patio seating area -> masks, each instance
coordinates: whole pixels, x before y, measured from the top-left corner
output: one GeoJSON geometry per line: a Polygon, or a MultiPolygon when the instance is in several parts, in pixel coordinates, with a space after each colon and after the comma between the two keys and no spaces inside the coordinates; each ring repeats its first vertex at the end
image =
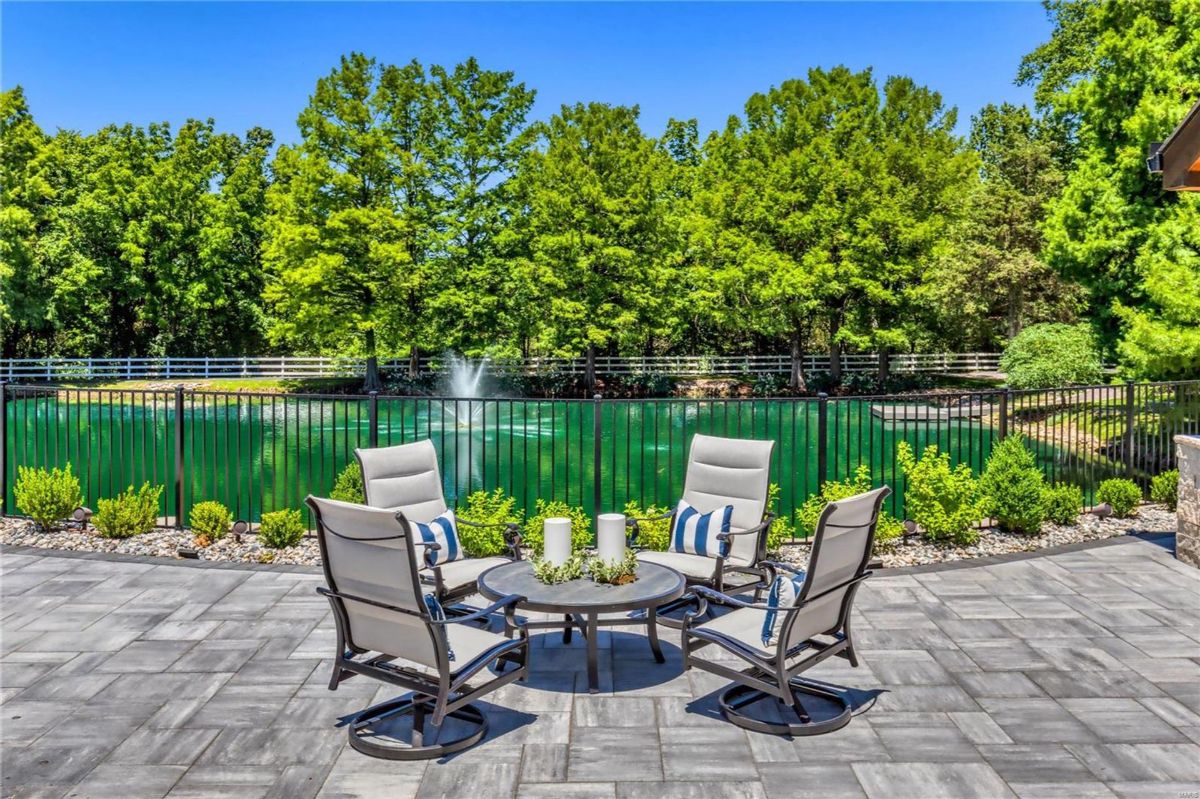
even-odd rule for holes
{"type": "Polygon", "coordinates": [[[683,673],[677,630],[662,629],[663,665],[650,659],[642,629],[616,627],[598,632],[600,694],[589,695],[580,636],[565,644],[557,631],[531,631],[530,680],[503,686],[480,700],[492,725],[483,743],[443,760],[400,762],[369,758],[351,749],[337,721],[396,694],[396,688],[360,678],[328,692],[336,632],[319,571],[48,554],[7,548],[0,559],[3,598],[0,733],[4,742],[3,793],[7,797],[438,796],[937,797],[1182,796],[1200,787],[1200,572],[1173,559],[1171,538],[1124,537],[1009,562],[874,575],[859,590],[852,618],[859,669],[832,657],[804,675],[853,689],[856,716],[846,727],[824,735],[790,739],[741,729],[721,718],[716,700],[730,681],[695,669],[683,673]]]}

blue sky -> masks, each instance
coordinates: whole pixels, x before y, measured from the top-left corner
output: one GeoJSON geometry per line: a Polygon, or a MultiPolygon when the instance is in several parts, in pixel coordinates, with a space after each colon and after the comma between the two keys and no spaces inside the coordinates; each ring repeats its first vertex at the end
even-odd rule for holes
{"type": "Polygon", "coordinates": [[[213,117],[221,130],[240,132],[255,124],[271,128],[282,142],[296,139],[295,120],[318,77],[329,72],[341,54],[357,49],[386,62],[454,63],[474,54],[486,68],[511,70],[539,94],[533,115],[544,118],[564,103],[592,100],[641,105],[643,129],[657,135],[670,117],[696,117],[705,131],[717,128],[753,94],[816,66],[874,67],[876,75],[905,74],[941,92],[947,103],[960,109],[959,131],[966,132],[970,115],[989,102],[1030,102],[1031,90],[1012,83],[1021,57],[1049,36],[1050,26],[1036,3],[567,4],[301,3],[16,3],[6,0],[0,9],[0,86],[23,85],[36,119],[48,132],[60,127],[89,131],[111,122],[182,121],[189,117],[213,117]]]}

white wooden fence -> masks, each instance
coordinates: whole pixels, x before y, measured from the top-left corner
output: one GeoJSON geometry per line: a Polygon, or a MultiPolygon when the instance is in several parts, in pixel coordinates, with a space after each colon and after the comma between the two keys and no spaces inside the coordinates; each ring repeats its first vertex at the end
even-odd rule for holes
{"type": "MultiPolygon", "coordinates": [[[[0,359],[0,380],[53,382],[81,380],[163,380],[217,378],[297,378],[358,376],[365,372],[362,358],[284,356],[272,357],[152,358],[70,358],[0,359]]],[[[792,361],[788,355],[753,355],[749,356],[707,356],[597,357],[597,372],[602,375],[623,375],[657,373],[680,377],[789,373],[792,361]]],[[[941,372],[962,373],[999,371],[999,353],[952,353],[944,354],[892,354],[891,369],[897,372],[941,372]]],[[[585,369],[584,358],[534,358],[489,361],[489,370],[499,373],[558,371],[580,375],[585,369]]],[[[879,363],[875,354],[848,354],[843,356],[843,371],[852,372],[874,371],[879,363]]],[[[809,355],[804,364],[808,372],[828,371],[828,356],[809,355]]],[[[448,362],[442,357],[421,358],[420,369],[425,372],[441,371],[448,362]]],[[[399,371],[408,369],[408,359],[380,360],[383,370],[399,371]]]]}

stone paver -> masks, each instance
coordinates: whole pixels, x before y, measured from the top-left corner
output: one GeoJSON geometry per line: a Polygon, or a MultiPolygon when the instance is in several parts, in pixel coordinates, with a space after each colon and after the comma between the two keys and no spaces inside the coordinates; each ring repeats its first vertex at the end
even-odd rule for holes
{"type": "Polygon", "coordinates": [[[1173,560],[1167,541],[1128,540],[984,566],[876,576],[860,591],[853,624],[863,665],[858,670],[835,658],[809,674],[856,690],[864,701],[851,725],[830,735],[792,740],[746,732],[721,720],[714,699],[725,683],[710,673],[682,673],[673,630],[662,631],[667,664],[654,665],[640,633],[618,628],[602,639],[601,695],[587,695],[580,639],[565,647],[555,633],[535,637],[530,684],[507,686],[485,699],[493,730],[483,745],[443,762],[374,761],[347,748],[340,718],[388,695],[389,688],[357,678],[331,693],[326,688],[334,639],[329,608],[312,593],[322,579],[315,572],[212,568],[7,551],[0,554],[0,772],[4,797],[687,797],[698,799],[732,797],[959,797],[1195,796],[1200,789],[1200,571],[1173,560]]]}

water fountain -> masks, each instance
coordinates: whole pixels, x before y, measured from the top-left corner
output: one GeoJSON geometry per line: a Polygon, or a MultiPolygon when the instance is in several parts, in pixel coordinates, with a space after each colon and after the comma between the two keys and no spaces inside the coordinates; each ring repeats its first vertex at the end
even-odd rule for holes
{"type": "Polygon", "coordinates": [[[443,403],[443,412],[458,428],[472,428],[483,418],[483,403],[477,403],[473,401],[481,398],[480,385],[488,362],[486,357],[473,364],[455,353],[448,356],[449,367],[443,384],[449,396],[453,397],[456,401],[443,403]]]}

